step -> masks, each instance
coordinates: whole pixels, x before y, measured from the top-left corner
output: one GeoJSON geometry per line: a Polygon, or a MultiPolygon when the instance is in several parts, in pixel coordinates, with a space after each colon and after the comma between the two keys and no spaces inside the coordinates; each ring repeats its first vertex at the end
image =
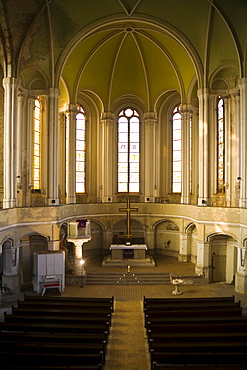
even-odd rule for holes
{"type": "Polygon", "coordinates": [[[124,274],[114,273],[105,274],[93,273],[87,273],[86,284],[89,285],[110,285],[114,284],[129,285],[152,285],[165,285],[170,284],[170,274],[158,274],[140,273],[136,274],[128,273],[124,274]]]}

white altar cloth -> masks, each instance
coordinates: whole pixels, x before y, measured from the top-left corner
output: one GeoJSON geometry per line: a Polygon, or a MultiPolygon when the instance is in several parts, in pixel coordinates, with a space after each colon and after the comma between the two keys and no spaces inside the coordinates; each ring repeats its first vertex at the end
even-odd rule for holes
{"type": "Polygon", "coordinates": [[[147,248],[146,244],[133,244],[129,245],[121,244],[113,244],[110,246],[110,250],[117,249],[122,249],[120,250],[127,249],[134,249],[147,250],[147,248]]]}

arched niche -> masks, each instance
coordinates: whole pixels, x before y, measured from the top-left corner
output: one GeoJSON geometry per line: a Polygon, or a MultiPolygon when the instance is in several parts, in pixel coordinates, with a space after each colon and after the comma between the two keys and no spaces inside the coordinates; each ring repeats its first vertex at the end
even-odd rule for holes
{"type": "Polygon", "coordinates": [[[211,270],[210,282],[214,283],[219,282],[233,283],[235,274],[237,271],[237,240],[233,236],[225,234],[217,234],[212,234],[207,237],[207,239],[209,242],[209,258],[211,270]]]}
{"type": "Polygon", "coordinates": [[[185,232],[187,236],[187,250],[188,260],[195,264],[196,264],[197,258],[197,239],[198,241],[197,232],[197,226],[193,223],[191,223],[186,227],[185,232]]]}
{"type": "Polygon", "coordinates": [[[21,284],[22,290],[28,290],[32,289],[33,283],[33,256],[35,252],[39,252],[48,251],[48,245],[49,237],[45,236],[35,233],[36,234],[31,234],[24,237],[20,240],[20,268],[21,284]]]}
{"type": "MultiPolygon", "coordinates": [[[[135,244],[143,244],[145,240],[145,227],[141,222],[136,220],[132,218],[131,221],[131,227],[132,243],[135,244]]],[[[121,220],[114,224],[113,227],[113,244],[125,244],[125,236],[127,232],[127,219],[121,219],[121,220]]]]}
{"type": "Polygon", "coordinates": [[[178,257],[179,252],[180,238],[179,233],[179,229],[178,225],[174,222],[170,220],[164,220],[155,225],[155,254],[162,255],[170,256],[174,257],[178,257]]]}

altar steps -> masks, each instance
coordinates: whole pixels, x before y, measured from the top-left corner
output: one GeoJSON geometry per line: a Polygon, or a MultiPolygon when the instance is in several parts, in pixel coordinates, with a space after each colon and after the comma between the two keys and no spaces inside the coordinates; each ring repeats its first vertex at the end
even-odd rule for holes
{"type": "Polygon", "coordinates": [[[127,273],[123,274],[119,273],[102,273],[93,272],[87,273],[86,284],[89,285],[166,285],[170,284],[170,273],[138,273],[137,274],[133,273],[127,273]]]}

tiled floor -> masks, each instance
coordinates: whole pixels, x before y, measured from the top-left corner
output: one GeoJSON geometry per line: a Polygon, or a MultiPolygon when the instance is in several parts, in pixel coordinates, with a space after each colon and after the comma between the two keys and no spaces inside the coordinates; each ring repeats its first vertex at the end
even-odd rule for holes
{"type": "MultiPolygon", "coordinates": [[[[144,296],[151,297],[177,297],[172,293],[175,288],[171,285],[120,285],[116,283],[116,285],[86,285],[83,287],[76,285],[66,286],[63,296],[74,297],[109,297],[114,296],[115,302],[115,310],[109,339],[108,350],[105,367],[105,370],[150,370],[146,336],[143,324],[144,323],[142,302],[144,296]]],[[[194,265],[188,262],[178,262],[177,259],[169,257],[156,257],[157,266],[154,268],[131,268],[131,273],[146,272],[155,272],[158,274],[162,272],[174,273],[176,275],[186,276],[187,284],[181,286],[180,290],[184,293],[178,297],[201,297],[230,296],[235,295],[235,299],[241,301],[243,308],[243,313],[247,312],[247,295],[235,292],[234,286],[224,283],[206,284],[204,279],[195,278],[194,265]]],[[[98,258],[88,259],[86,263],[86,271],[91,272],[98,271],[102,273],[118,272],[120,275],[127,272],[125,268],[120,267],[116,268],[101,267],[101,263],[102,257],[98,256],[98,258]]],[[[0,312],[10,310],[9,306],[15,303],[17,298],[23,296],[23,292],[17,295],[2,295],[2,304],[0,307],[0,312]]]]}

